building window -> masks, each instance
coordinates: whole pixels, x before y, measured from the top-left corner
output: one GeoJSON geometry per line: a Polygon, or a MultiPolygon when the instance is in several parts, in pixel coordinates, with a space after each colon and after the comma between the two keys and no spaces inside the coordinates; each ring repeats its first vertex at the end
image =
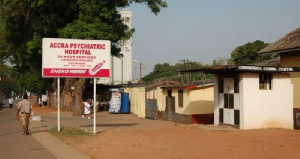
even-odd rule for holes
{"type": "Polygon", "coordinates": [[[234,93],[239,93],[239,78],[234,78],[234,93]]]}
{"type": "Polygon", "coordinates": [[[168,97],[172,97],[172,90],[168,90],[168,97]]]}
{"type": "Polygon", "coordinates": [[[262,90],[271,90],[272,88],[272,74],[268,73],[260,73],[259,76],[259,89],[262,90]]]}
{"type": "Polygon", "coordinates": [[[177,106],[182,107],[183,107],[183,90],[178,90],[178,103],[179,105],[177,106]]]}
{"type": "Polygon", "coordinates": [[[219,93],[224,93],[224,79],[222,78],[220,78],[218,84],[219,82],[219,93]]]}

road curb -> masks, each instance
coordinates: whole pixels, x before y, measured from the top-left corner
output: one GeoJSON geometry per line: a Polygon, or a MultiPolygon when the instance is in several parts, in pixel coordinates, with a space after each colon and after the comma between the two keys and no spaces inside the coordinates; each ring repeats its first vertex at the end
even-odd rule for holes
{"type": "Polygon", "coordinates": [[[92,158],[79,151],[67,145],[63,142],[58,139],[47,132],[40,132],[38,133],[32,134],[32,137],[35,139],[49,151],[58,158],[61,159],[90,159],[92,158]]]}
{"type": "Polygon", "coordinates": [[[32,130],[31,136],[37,141],[50,152],[55,156],[60,159],[91,159],[91,157],[86,155],[83,153],[68,145],[55,137],[45,130],[41,131],[42,130],[36,130],[39,129],[40,128],[41,122],[35,121],[36,122],[31,122],[31,128],[36,129],[34,130],[32,130]]]}

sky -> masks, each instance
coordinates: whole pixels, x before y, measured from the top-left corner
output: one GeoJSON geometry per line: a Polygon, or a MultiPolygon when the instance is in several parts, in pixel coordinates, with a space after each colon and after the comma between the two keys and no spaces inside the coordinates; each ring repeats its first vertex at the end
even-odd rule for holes
{"type": "MultiPolygon", "coordinates": [[[[268,43],[272,43],[300,26],[300,0],[166,0],[168,7],[162,9],[158,15],[153,14],[147,6],[142,4],[134,4],[126,9],[132,11],[132,27],[136,30],[132,37],[133,55],[133,59],[141,62],[144,66],[141,74],[144,76],[152,72],[155,65],[159,63],[167,63],[174,65],[182,60],[187,60],[211,65],[213,60],[220,58],[230,58],[232,51],[237,47],[256,40],[260,40],[268,43]]],[[[139,77],[139,66],[133,62],[133,75],[135,79],[139,77]]]]}

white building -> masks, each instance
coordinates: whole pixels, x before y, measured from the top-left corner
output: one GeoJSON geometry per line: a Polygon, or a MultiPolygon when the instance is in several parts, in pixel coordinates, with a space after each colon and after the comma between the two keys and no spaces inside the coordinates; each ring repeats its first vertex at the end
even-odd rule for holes
{"type": "MultiPolygon", "coordinates": [[[[121,52],[119,53],[123,54],[123,58],[112,57],[111,66],[111,78],[100,78],[97,82],[97,84],[108,84],[113,85],[126,84],[132,80],[132,40],[131,38],[128,40],[120,43],[121,47],[121,52]]],[[[132,12],[127,10],[123,10],[125,11],[120,11],[121,17],[126,25],[128,25],[129,29],[133,28],[132,27],[132,12]]]]}
{"type": "Polygon", "coordinates": [[[205,70],[206,73],[211,73],[216,74],[214,81],[215,85],[214,92],[214,125],[224,124],[238,126],[242,129],[280,128],[293,129],[293,86],[289,75],[287,72],[293,71],[293,68],[287,68],[283,69],[278,67],[243,66],[224,66],[216,69],[213,68],[205,70]]]}

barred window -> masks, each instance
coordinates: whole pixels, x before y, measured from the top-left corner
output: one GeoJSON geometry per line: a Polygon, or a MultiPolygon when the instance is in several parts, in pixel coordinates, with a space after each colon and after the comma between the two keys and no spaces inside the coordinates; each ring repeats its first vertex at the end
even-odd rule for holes
{"type": "Polygon", "coordinates": [[[179,107],[183,107],[183,90],[178,90],[178,105],[179,107]]]}
{"type": "Polygon", "coordinates": [[[260,73],[259,76],[259,89],[262,90],[271,90],[272,88],[272,74],[270,73],[260,73]]]}
{"type": "Polygon", "coordinates": [[[220,78],[218,84],[219,82],[219,93],[224,93],[224,79],[222,78],[220,78]]]}
{"type": "Polygon", "coordinates": [[[234,78],[234,93],[239,93],[239,78],[234,78]]]}

